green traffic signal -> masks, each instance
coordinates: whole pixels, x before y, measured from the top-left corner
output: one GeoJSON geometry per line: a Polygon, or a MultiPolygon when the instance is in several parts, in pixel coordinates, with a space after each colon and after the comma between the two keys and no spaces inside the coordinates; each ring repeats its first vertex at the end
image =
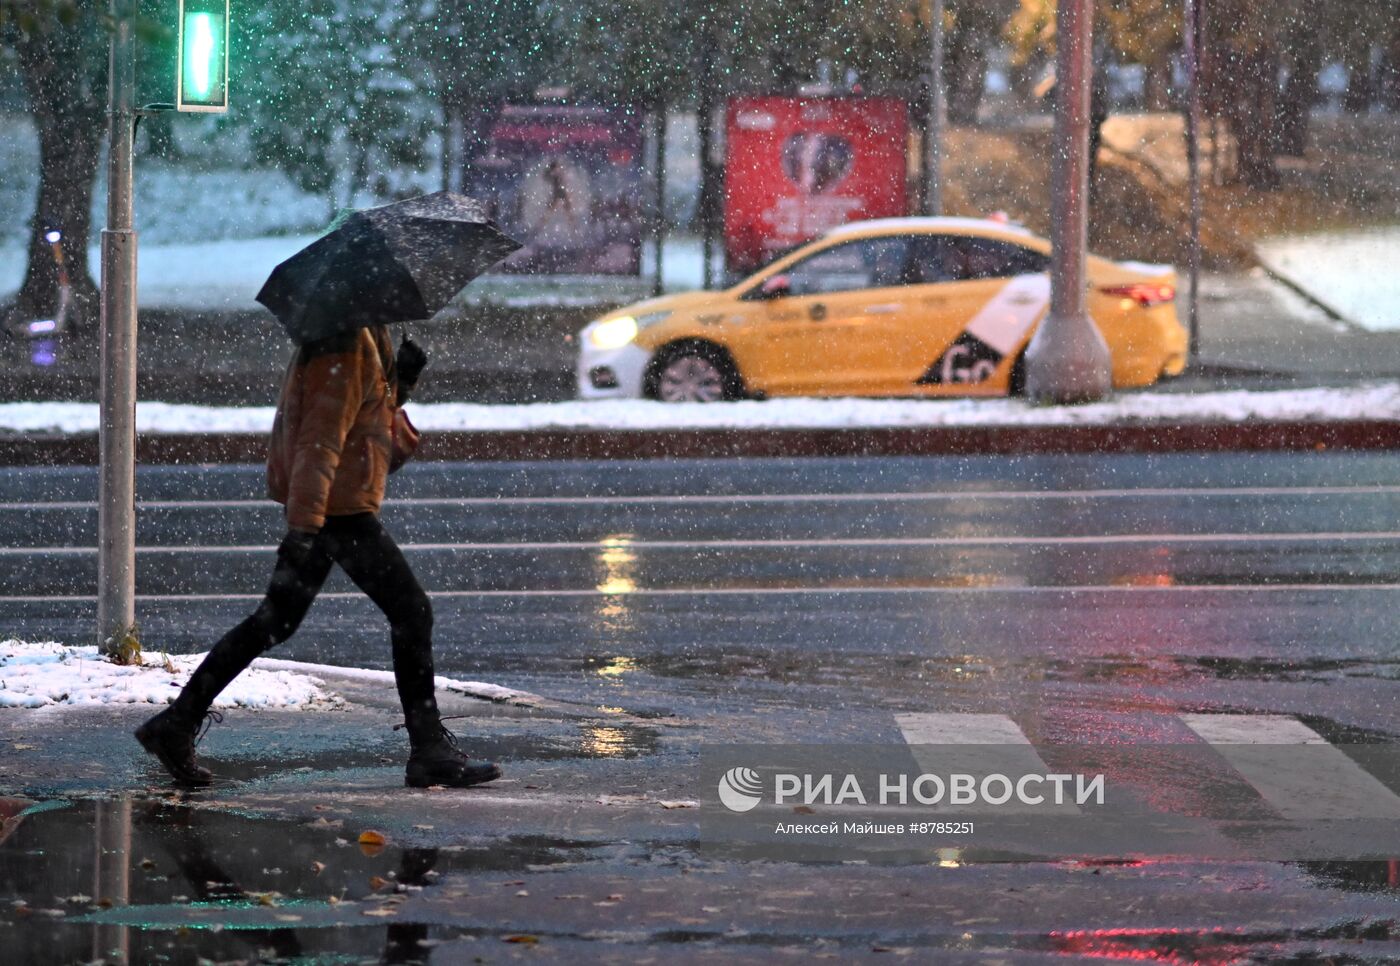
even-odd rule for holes
{"type": "Polygon", "coordinates": [[[181,0],[179,16],[179,59],[176,106],[179,111],[221,112],[227,110],[228,25],[229,15],[228,0],[181,0]]]}

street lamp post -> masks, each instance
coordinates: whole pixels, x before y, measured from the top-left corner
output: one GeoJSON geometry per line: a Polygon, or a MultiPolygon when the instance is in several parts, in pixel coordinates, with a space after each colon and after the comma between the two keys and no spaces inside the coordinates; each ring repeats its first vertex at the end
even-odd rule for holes
{"type": "Polygon", "coordinates": [[[101,235],[101,367],[99,449],[98,643],[103,654],[121,661],[130,660],[135,647],[135,520],[134,495],[136,373],[136,301],[137,236],[133,226],[132,165],[135,112],[134,106],[135,20],[137,0],[109,0],[112,19],[109,86],[109,135],[107,224],[101,235]]]}
{"type": "Polygon", "coordinates": [[[925,214],[933,216],[941,215],[943,211],[942,184],[942,159],[944,130],[946,126],[946,103],[943,79],[944,45],[944,0],[930,0],[930,52],[928,116],[926,122],[925,174],[925,214]]]}
{"type": "Polygon", "coordinates": [[[1200,237],[1202,213],[1202,199],[1200,173],[1201,104],[1200,97],[1200,45],[1203,35],[1200,18],[1201,6],[1200,0],[1185,0],[1184,47],[1187,76],[1187,136],[1190,203],[1190,230],[1188,312],[1188,360],[1195,361],[1199,345],[1199,281],[1201,266],[1201,252],[1200,237]]]}
{"type": "Polygon", "coordinates": [[[1087,312],[1086,287],[1088,133],[1090,122],[1090,85],[1093,6],[1091,0],[1059,0],[1057,16],[1056,108],[1052,165],[1052,216],[1051,306],[1025,353],[1026,394],[1038,403],[1074,403],[1101,399],[1111,388],[1111,363],[1106,343],[1087,312]]]}

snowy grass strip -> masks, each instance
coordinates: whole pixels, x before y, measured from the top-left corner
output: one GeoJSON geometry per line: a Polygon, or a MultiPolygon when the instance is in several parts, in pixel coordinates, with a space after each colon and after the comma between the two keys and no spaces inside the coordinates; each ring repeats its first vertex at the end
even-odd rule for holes
{"type": "MultiPolygon", "coordinates": [[[[0,641],[0,708],[37,708],[53,706],[98,706],[120,704],[165,705],[174,699],[204,655],[169,655],[147,652],[140,666],[118,666],[99,656],[95,646],[70,646],[55,642],[28,642],[13,639],[0,641]]],[[[326,689],[321,679],[299,671],[253,668],[241,675],[218,696],[215,708],[300,708],[314,710],[332,710],[344,707],[343,698],[326,689]]]]}
{"type": "MultiPolygon", "coordinates": [[[[849,429],[880,428],[1183,424],[1188,423],[1230,424],[1262,421],[1400,420],[1400,382],[1383,382],[1356,386],[1281,390],[1244,390],[1188,393],[1128,392],[1099,403],[1075,406],[1034,406],[1020,399],[778,399],[724,403],[663,403],[641,400],[609,400],[503,405],[453,403],[413,404],[412,417],[420,431],[516,432],[542,430],[849,429]]],[[[137,431],[144,434],[265,434],[272,428],[273,407],[211,407],[143,401],[137,408],[137,431]]],[[[98,426],[98,406],[90,403],[0,403],[0,433],[37,434],[94,434],[98,426]]]]}

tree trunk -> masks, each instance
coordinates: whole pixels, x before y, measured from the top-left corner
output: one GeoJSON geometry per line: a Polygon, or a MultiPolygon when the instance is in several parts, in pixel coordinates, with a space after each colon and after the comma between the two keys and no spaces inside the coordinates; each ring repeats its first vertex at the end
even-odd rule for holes
{"type": "Polygon", "coordinates": [[[36,208],[31,224],[27,270],[7,321],[23,321],[52,314],[59,300],[57,267],[44,233],[56,229],[63,233],[63,245],[74,294],[68,322],[75,331],[91,327],[98,315],[98,290],[89,271],[88,254],[93,186],[104,133],[105,73],[92,62],[103,48],[83,32],[96,30],[90,18],[80,17],[74,26],[50,25],[18,37],[15,45],[39,140],[40,154],[40,183],[36,208]]]}
{"type": "Polygon", "coordinates": [[[1345,61],[1349,74],[1347,87],[1343,97],[1343,109],[1350,113],[1363,113],[1368,110],[1375,96],[1375,88],[1371,74],[1370,45],[1359,45],[1353,50],[1348,52],[1345,61]]]}
{"type": "Polygon", "coordinates": [[[1277,141],[1279,154],[1295,157],[1302,157],[1306,149],[1308,116],[1319,97],[1318,75],[1322,60],[1322,49],[1319,36],[1312,30],[1296,39],[1292,68],[1279,99],[1277,141]]]}
{"type": "Polygon", "coordinates": [[[1378,81],[1378,95],[1384,108],[1392,112],[1400,112],[1400,24],[1384,52],[1380,67],[1378,81]]]}
{"type": "Polygon", "coordinates": [[[979,45],[969,45],[965,47],[949,49],[950,57],[945,68],[945,89],[947,93],[947,111],[950,123],[962,125],[975,125],[985,88],[987,61],[986,50],[979,45]]]}
{"type": "Polygon", "coordinates": [[[1235,62],[1235,98],[1227,104],[1231,131],[1237,146],[1237,177],[1249,187],[1270,189],[1278,186],[1279,177],[1275,164],[1277,145],[1275,125],[1278,52],[1272,45],[1262,45],[1238,53],[1235,62]]]}
{"type": "Polygon", "coordinates": [[[1144,64],[1144,108],[1148,111],[1158,112],[1171,110],[1170,86],[1171,82],[1171,64],[1169,56],[1163,54],[1144,64]]]}

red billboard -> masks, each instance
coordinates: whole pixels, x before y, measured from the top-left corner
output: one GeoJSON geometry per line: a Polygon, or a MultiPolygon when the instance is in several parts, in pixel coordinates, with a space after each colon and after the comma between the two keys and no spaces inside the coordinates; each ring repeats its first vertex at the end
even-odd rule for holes
{"type": "Polygon", "coordinates": [[[745,96],[731,98],[728,105],[724,216],[727,268],[741,273],[759,267],[779,252],[816,237],[834,226],[861,219],[906,215],[906,169],[907,109],[904,101],[892,98],[805,98],[781,96],[745,96]]]}

